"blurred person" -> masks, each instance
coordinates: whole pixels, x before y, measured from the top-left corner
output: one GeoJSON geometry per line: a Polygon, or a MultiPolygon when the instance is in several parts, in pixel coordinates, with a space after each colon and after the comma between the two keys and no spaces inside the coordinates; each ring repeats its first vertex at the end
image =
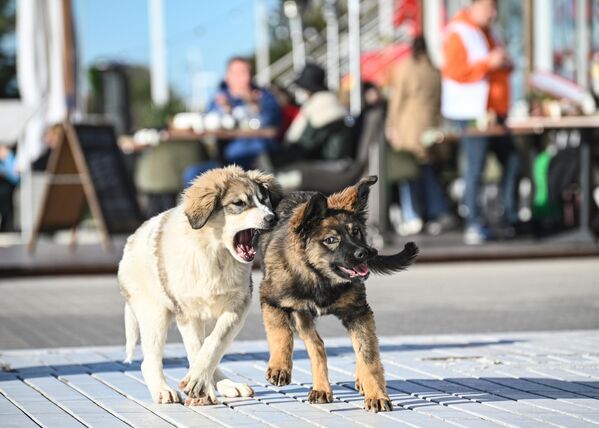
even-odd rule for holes
{"type": "Polygon", "coordinates": [[[255,85],[252,80],[252,67],[250,62],[247,58],[235,56],[228,60],[225,78],[221,83],[215,96],[208,106],[207,113],[213,112],[222,115],[235,115],[239,110],[249,120],[257,121],[255,125],[260,132],[258,136],[239,136],[227,142],[224,147],[221,159],[209,161],[190,166],[184,170],[182,179],[185,187],[190,186],[194,179],[205,171],[229,164],[236,164],[246,169],[258,168],[262,163],[261,158],[280,149],[279,139],[282,120],[282,113],[281,108],[274,94],[268,90],[255,85]]]}
{"type": "MultiPolygon", "coordinates": [[[[444,62],[442,70],[442,114],[458,128],[465,132],[475,121],[495,116],[499,124],[503,124],[508,113],[510,102],[509,75],[513,68],[511,60],[505,49],[494,36],[491,27],[497,15],[497,0],[472,0],[470,6],[459,12],[451,21],[447,27],[443,46],[444,62]]],[[[516,200],[516,188],[519,171],[519,160],[517,151],[510,136],[491,138],[480,136],[464,136],[459,143],[466,162],[464,204],[467,209],[464,242],[468,244],[479,244],[492,237],[482,218],[479,203],[479,194],[482,176],[489,150],[494,152],[503,168],[503,189],[504,221],[506,227],[514,227],[518,220],[516,200]]]]}
{"type": "Polygon", "coordinates": [[[277,151],[280,146],[276,139],[281,123],[281,109],[274,95],[266,89],[256,86],[252,81],[252,68],[249,60],[242,57],[233,57],[228,62],[226,74],[224,80],[221,84],[217,93],[208,108],[208,112],[216,112],[222,114],[233,114],[235,109],[245,109],[252,118],[258,120],[257,126],[263,131],[259,137],[239,137],[229,141],[224,150],[224,163],[235,163],[245,168],[252,168],[257,158],[262,154],[277,151]]]}
{"type": "Polygon", "coordinates": [[[273,84],[270,89],[276,98],[281,109],[282,117],[279,135],[279,140],[282,141],[291,124],[298,114],[299,114],[300,108],[296,102],[294,97],[289,90],[277,84],[273,84]]]}
{"type": "Polygon", "coordinates": [[[301,160],[336,160],[353,157],[354,153],[354,146],[350,129],[345,123],[348,113],[336,95],[328,89],[325,83],[325,70],[316,64],[308,63],[294,82],[300,89],[300,93],[305,99],[298,114],[288,128],[284,141],[286,145],[282,151],[273,154],[272,161],[275,168],[283,166],[301,160]]]}
{"type": "Polygon", "coordinates": [[[5,145],[0,145],[0,232],[7,232],[13,230],[13,220],[14,208],[13,199],[14,191],[19,182],[19,176],[16,168],[15,157],[11,149],[5,145]]]}
{"type": "Polygon", "coordinates": [[[418,169],[412,178],[401,180],[399,184],[399,191],[401,210],[401,220],[397,228],[401,235],[419,234],[426,220],[430,232],[436,234],[455,225],[455,219],[450,210],[435,168],[435,153],[423,145],[422,138],[425,131],[439,125],[440,121],[441,86],[441,76],[430,60],[424,38],[420,36],[413,40],[411,56],[394,70],[390,87],[390,99],[386,122],[386,134],[394,153],[391,159],[397,160],[389,166],[392,175],[394,169],[405,167],[406,162],[418,163],[418,169]]]}

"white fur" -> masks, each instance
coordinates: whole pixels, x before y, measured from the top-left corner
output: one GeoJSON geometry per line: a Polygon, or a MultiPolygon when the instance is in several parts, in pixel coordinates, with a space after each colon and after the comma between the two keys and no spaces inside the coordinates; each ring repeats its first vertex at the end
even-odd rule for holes
{"type": "Polygon", "coordinates": [[[175,318],[187,351],[190,368],[182,383],[187,394],[194,398],[205,397],[216,403],[215,388],[224,396],[252,396],[251,387],[228,380],[217,367],[224,353],[244,323],[251,299],[251,263],[244,263],[234,252],[232,241],[236,231],[259,227],[268,211],[254,207],[239,215],[225,215],[222,210],[214,214],[205,226],[197,230],[192,229],[182,207],[178,206],[151,219],[139,228],[128,240],[119,267],[118,280],[128,301],[125,310],[127,362],[131,360],[139,326],[143,355],[142,374],[155,402],[164,403],[179,401],[177,393],[168,386],[163,374],[162,355],[169,323],[175,318]],[[160,266],[164,268],[166,285],[160,281],[160,266]]]}

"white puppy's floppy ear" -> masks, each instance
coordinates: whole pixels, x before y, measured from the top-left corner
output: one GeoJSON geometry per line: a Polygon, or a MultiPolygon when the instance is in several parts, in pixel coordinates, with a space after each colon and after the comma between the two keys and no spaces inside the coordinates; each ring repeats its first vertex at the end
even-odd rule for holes
{"type": "Polygon", "coordinates": [[[184,211],[192,228],[199,229],[203,227],[209,219],[211,215],[217,207],[220,201],[221,193],[217,186],[212,182],[208,180],[203,180],[197,179],[189,188],[184,191],[183,198],[183,205],[184,211]]]}

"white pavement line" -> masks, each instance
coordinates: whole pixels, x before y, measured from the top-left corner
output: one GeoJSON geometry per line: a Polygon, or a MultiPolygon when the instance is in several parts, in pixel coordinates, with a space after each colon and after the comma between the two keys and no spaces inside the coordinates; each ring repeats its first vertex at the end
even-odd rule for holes
{"type": "Polygon", "coordinates": [[[24,382],[39,392],[63,410],[87,426],[95,426],[99,425],[120,428],[130,426],[114,415],[108,412],[104,409],[64,383],[54,377],[45,377],[35,378],[27,379],[24,382]]]}
{"type": "Polygon", "coordinates": [[[3,427],[18,428],[36,428],[40,426],[33,421],[33,420],[18,407],[1,393],[0,394],[0,421],[3,427]]]}
{"type": "MultiPolygon", "coordinates": [[[[205,406],[184,406],[180,403],[178,406],[188,409],[195,414],[209,421],[212,425],[217,424],[223,426],[232,427],[236,425],[241,425],[245,427],[250,426],[258,426],[262,427],[267,425],[255,417],[249,416],[243,413],[235,412],[233,408],[221,404],[205,406]]],[[[147,390],[141,371],[137,370],[127,371],[127,375],[143,386],[147,390]]],[[[164,371],[168,384],[177,391],[178,389],[178,380],[169,374],[172,369],[167,367],[164,371]]],[[[182,398],[184,399],[184,394],[179,392],[182,398]]]]}
{"type": "Polygon", "coordinates": [[[93,376],[108,386],[127,397],[127,398],[140,405],[172,424],[179,427],[209,427],[214,425],[213,421],[200,415],[181,404],[157,404],[153,403],[150,393],[145,385],[119,371],[114,372],[96,373],[93,376]]]}
{"type": "Polygon", "coordinates": [[[95,378],[87,374],[61,375],[60,379],[101,407],[114,414],[120,419],[124,420],[128,425],[137,426],[170,427],[174,426],[149,410],[135,402],[130,400],[126,397],[95,378]]]}
{"type": "MultiPolygon", "coordinates": [[[[415,387],[416,385],[411,382],[395,382],[394,379],[399,380],[399,378],[392,376],[386,367],[385,375],[387,382],[387,388],[389,392],[397,395],[399,393],[397,405],[398,404],[407,409],[423,413],[431,417],[438,418],[448,423],[468,427],[475,423],[478,426],[488,426],[507,425],[501,421],[492,420],[480,414],[475,412],[476,408],[472,411],[456,406],[449,406],[445,403],[449,398],[455,402],[457,397],[451,395],[439,390],[428,394],[424,393],[421,387],[415,387]]],[[[330,366],[334,370],[346,375],[352,373],[354,361],[350,356],[339,356],[331,358],[334,364],[330,366]]],[[[468,399],[467,403],[472,403],[468,399]]]]}
{"type": "MultiPolygon", "coordinates": [[[[490,392],[496,396],[511,400],[529,407],[518,410],[523,417],[529,416],[533,417],[538,415],[543,422],[547,423],[592,427],[599,423],[589,419],[576,412],[570,404],[551,399],[539,394],[515,388],[504,382],[499,383],[496,378],[490,378],[486,376],[476,376],[479,381],[478,385],[486,385],[486,388],[476,387],[472,388],[484,392],[490,392]]],[[[464,375],[455,368],[449,369],[445,367],[441,376],[435,372],[435,367],[427,366],[421,362],[417,367],[409,366],[399,363],[390,363],[411,372],[416,375],[433,377],[441,381],[472,387],[471,379],[455,378],[447,378],[447,375],[453,372],[459,375],[464,375]]],[[[411,382],[421,383],[418,379],[411,382]]],[[[494,402],[494,407],[499,404],[494,402]]]]}
{"type": "Polygon", "coordinates": [[[309,389],[296,383],[281,387],[270,385],[264,378],[264,371],[260,370],[254,366],[255,359],[250,358],[251,354],[248,354],[249,361],[237,361],[228,366],[228,370],[232,371],[238,375],[244,377],[254,384],[259,385],[262,391],[268,391],[273,394],[257,398],[269,405],[275,406],[281,410],[291,414],[311,424],[327,427],[330,426],[365,426],[361,422],[351,419],[345,415],[340,413],[331,413],[321,406],[317,406],[302,402],[295,394],[305,392],[306,400],[309,389]]]}
{"type": "Polygon", "coordinates": [[[37,391],[24,383],[20,380],[9,380],[0,382],[0,392],[27,415],[36,423],[41,426],[50,428],[59,427],[76,427],[78,428],[86,426],[76,419],[42,395],[37,391]]]}
{"type": "MultiPolygon", "coordinates": [[[[379,414],[380,416],[404,423],[417,426],[436,427],[463,426],[454,422],[448,422],[430,412],[423,411],[417,408],[410,408],[410,406],[405,406],[402,400],[408,398],[401,393],[401,396],[390,391],[389,396],[394,406],[393,411],[389,413],[385,412],[379,414]]],[[[329,358],[328,362],[329,368],[329,379],[332,385],[336,398],[349,403],[356,407],[356,411],[366,412],[363,409],[364,396],[357,391],[354,387],[353,375],[348,375],[346,371],[342,371],[336,365],[332,365],[335,361],[329,358]]],[[[301,361],[295,363],[294,368],[297,372],[303,372],[306,376],[310,375],[309,363],[301,361]]],[[[415,401],[415,397],[408,397],[411,402],[415,401]]],[[[421,400],[423,404],[426,401],[421,400]]]]}

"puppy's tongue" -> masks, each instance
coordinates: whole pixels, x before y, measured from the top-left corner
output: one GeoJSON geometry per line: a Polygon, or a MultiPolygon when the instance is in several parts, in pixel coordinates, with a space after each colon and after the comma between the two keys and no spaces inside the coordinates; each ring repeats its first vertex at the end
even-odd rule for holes
{"type": "Polygon", "coordinates": [[[353,278],[357,276],[362,277],[366,276],[369,272],[369,269],[366,263],[362,263],[358,265],[357,265],[352,268],[348,268],[341,266],[339,266],[339,268],[350,276],[350,278],[353,278]]]}
{"type": "Polygon", "coordinates": [[[353,268],[356,273],[360,276],[365,276],[369,273],[369,269],[366,263],[363,263],[358,265],[353,268]]]}

